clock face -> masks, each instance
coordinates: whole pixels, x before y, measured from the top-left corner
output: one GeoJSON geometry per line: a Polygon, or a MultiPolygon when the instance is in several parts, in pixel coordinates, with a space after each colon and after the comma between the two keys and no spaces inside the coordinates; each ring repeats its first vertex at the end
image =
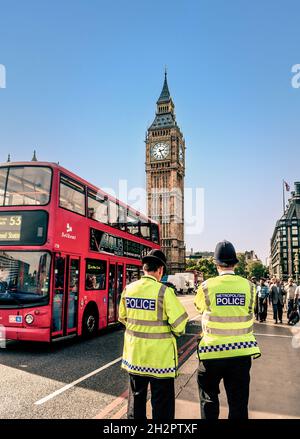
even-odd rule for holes
{"type": "Polygon", "coordinates": [[[179,147],[179,159],[182,163],[184,159],[184,157],[183,147],[181,144],[179,147]]]}
{"type": "Polygon", "coordinates": [[[158,143],[152,146],[151,151],[151,156],[156,160],[162,160],[166,158],[169,154],[170,150],[170,148],[169,144],[160,142],[162,143],[158,143]]]}

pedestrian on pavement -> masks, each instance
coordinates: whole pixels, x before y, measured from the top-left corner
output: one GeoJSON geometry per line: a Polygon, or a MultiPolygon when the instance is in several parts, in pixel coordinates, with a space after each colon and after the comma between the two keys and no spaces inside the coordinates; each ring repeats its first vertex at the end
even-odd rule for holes
{"type": "Polygon", "coordinates": [[[219,383],[223,379],[229,407],[229,419],[248,419],[248,409],[251,357],[256,358],[260,356],[260,350],[253,334],[253,322],[254,302],[256,293],[254,284],[241,276],[235,275],[234,268],[238,261],[234,247],[230,242],[224,241],[217,244],[214,257],[219,276],[206,280],[199,288],[195,300],[195,306],[202,315],[202,332],[198,347],[199,364],[198,375],[198,381],[201,415],[202,419],[219,419],[219,383]]]}
{"type": "Polygon", "coordinates": [[[300,286],[297,286],[295,294],[295,302],[298,307],[298,312],[300,317],[300,286]]]}
{"type": "Polygon", "coordinates": [[[174,379],[178,374],[178,361],[176,337],[184,333],[188,318],[185,309],[176,296],[173,289],[164,285],[160,281],[163,275],[166,274],[167,264],[166,256],[159,250],[152,250],[142,259],[144,275],[141,279],[129,284],[122,293],[119,311],[119,321],[125,325],[124,345],[122,362],[122,366],[129,374],[129,395],[127,415],[129,419],[146,420],[147,390],[150,382],[152,413],[152,419],[175,419],[175,396],[174,379]]]}
{"type": "Polygon", "coordinates": [[[258,284],[257,283],[256,277],[252,276],[254,277],[251,277],[251,281],[255,286],[255,299],[254,312],[255,318],[258,322],[259,318],[259,310],[257,289],[258,284]]]}
{"type": "Polygon", "coordinates": [[[279,279],[276,279],[275,283],[271,286],[270,291],[270,296],[272,301],[274,322],[277,324],[279,318],[279,323],[282,323],[284,300],[285,293],[284,288],[283,288],[279,279]]]}
{"type": "Polygon", "coordinates": [[[289,277],[288,282],[285,286],[286,297],[287,303],[287,317],[289,321],[290,314],[292,311],[294,307],[297,285],[294,283],[293,278],[289,277]]]}
{"type": "MultiPolygon", "coordinates": [[[[269,284],[269,292],[271,291],[271,287],[276,283],[276,278],[274,277],[272,277],[269,284]]],[[[272,299],[269,293],[268,301],[269,299],[269,304],[272,305],[272,299]]]]}
{"type": "Polygon", "coordinates": [[[260,284],[257,288],[258,301],[259,317],[260,322],[264,322],[266,321],[267,313],[269,290],[268,286],[266,285],[266,281],[265,277],[260,279],[260,284]]]}

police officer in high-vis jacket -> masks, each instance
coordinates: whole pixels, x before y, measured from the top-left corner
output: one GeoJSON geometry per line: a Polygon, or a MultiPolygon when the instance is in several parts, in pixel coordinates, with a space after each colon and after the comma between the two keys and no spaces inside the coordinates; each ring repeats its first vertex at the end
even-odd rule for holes
{"type": "Polygon", "coordinates": [[[198,384],[200,397],[201,419],[217,419],[219,415],[219,383],[223,379],[229,407],[229,419],[248,419],[248,405],[251,361],[252,357],[256,358],[260,356],[260,351],[253,333],[253,316],[256,290],[253,284],[246,279],[234,274],[234,267],[238,262],[234,247],[229,241],[224,241],[217,244],[214,257],[219,276],[206,280],[199,288],[195,300],[195,305],[202,315],[202,333],[198,348],[199,363],[198,376],[198,384]]]}
{"type": "Polygon", "coordinates": [[[159,281],[166,272],[166,258],[163,252],[159,250],[153,250],[142,259],[144,275],[141,279],[132,283],[126,287],[122,294],[119,311],[119,321],[125,325],[124,347],[123,351],[122,368],[129,372],[129,388],[128,419],[146,419],[147,388],[150,382],[151,393],[152,413],[152,419],[174,419],[175,413],[175,402],[174,379],[178,373],[178,362],[176,336],[183,334],[188,320],[188,316],[184,308],[176,296],[172,288],[167,287],[159,281]]]}

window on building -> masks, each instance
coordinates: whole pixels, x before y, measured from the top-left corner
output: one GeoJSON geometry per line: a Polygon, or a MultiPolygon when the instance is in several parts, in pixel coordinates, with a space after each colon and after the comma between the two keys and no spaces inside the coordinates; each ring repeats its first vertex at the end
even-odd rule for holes
{"type": "Polygon", "coordinates": [[[292,237],[292,246],[294,247],[298,247],[299,242],[298,241],[298,237],[292,237]]]}
{"type": "Polygon", "coordinates": [[[85,187],[78,182],[66,176],[61,175],[60,180],[60,196],[59,203],[60,207],[64,208],[82,215],[85,215],[85,187]]]}

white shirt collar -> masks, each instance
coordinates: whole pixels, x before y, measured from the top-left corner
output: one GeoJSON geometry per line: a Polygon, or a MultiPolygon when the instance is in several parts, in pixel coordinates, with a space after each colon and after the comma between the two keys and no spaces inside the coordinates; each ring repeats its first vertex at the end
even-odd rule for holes
{"type": "Polygon", "coordinates": [[[233,270],[226,270],[228,271],[223,271],[219,272],[219,274],[220,276],[229,274],[232,275],[233,274],[234,275],[235,274],[233,270]]]}

